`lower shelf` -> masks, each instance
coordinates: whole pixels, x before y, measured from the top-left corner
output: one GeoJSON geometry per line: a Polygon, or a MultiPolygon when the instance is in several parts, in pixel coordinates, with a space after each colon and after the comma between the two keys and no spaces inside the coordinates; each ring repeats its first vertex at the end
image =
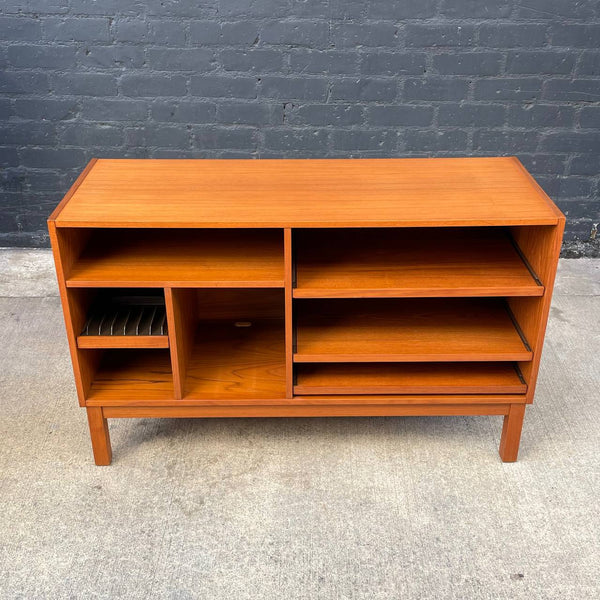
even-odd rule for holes
{"type": "Polygon", "coordinates": [[[295,365],[294,399],[286,400],[284,327],[281,319],[259,319],[242,323],[230,320],[200,322],[185,366],[184,391],[182,400],[175,399],[170,353],[167,349],[83,350],[93,359],[91,366],[100,358],[87,399],[91,405],[196,404],[234,405],[239,404],[287,403],[306,404],[336,403],[346,397],[345,403],[362,404],[369,395],[372,401],[384,403],[408,401],[411,394],[415,399],[410,402],[430,402],[435,395],[439,403],[456,402],[457,395],[470,396],[472,402],[493,402],[492,395],[526,394],[527,386],[512,362],[441,362],[299,363],[295,365]]]}
{"type": "Polygon", "coordinates": [[[239,327],[232,321],[200,323],[188,365],[185,382],[185,399],[230,399],[251,398],[264,399],[285,397],[285,358],[284,327],[283,320],[272,319],[238,323],[239,327]]]}
{"type": "Polygon", "coordinates": [[[112,350],[105,352],[97,370],[87,400],[93,403],[118,400],[125,403],[140,400],[171,400],[174,395],[170,356],[168,350],[141,350],[112,350]]]}
{"type": "Polygon", "coordinates": [[[321,363],[317,364],[296,364],[297,381],[293,391],[297,395],[358,394],[524,394],[527,389],[512,363],[402,363],[396,364],[384,363],[350,364],[338,363],[332,364],[321,363]]]}

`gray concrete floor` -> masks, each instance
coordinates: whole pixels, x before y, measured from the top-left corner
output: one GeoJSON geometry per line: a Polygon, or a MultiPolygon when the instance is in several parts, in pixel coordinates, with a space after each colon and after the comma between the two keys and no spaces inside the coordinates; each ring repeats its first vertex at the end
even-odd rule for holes
{"type": "Polygon", "coordinates": [[[77,404],[50,254],[42,250],[0,250],[0,327],[4,350],[0,356],[0,436],[0,598],[315,599],[584,599],[600,597],[599,441],[600,423],[600,260],[574,260],[561,262],[535,404],[527,410],[519,462],[502,465],[497,453],[502,417],[208,420],[111,420],[114,460],[112,467],[93,466],[85,416],[77,404]]]}

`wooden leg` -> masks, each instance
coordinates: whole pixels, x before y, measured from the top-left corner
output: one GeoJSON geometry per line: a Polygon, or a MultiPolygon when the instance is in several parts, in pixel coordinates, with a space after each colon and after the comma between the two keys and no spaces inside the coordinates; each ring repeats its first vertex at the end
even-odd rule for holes
{"type": "Polygon", "coordinates": [[[112,452],[107,419],[103,415],[101,407],[87,407],[87,413],[95,464],[101,466],[110,465],[112,458],[112,452]]]}
{"type": "Polygon", "coordinates": [[[500,456],[503,462],[515,462],[517,458],[525,410],[525,404],[511,404],[509,412],[504,418],[503,426],[499,450],[500,456]]]}

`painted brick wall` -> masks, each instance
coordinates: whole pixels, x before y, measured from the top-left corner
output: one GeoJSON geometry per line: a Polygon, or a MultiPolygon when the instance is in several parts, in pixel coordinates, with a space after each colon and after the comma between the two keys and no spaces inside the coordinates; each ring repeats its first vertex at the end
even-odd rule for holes
{"type": "Polygon", "coordinates": [[[565,255],[599,253],[595,232],[599,220],[600,122],[600,3],[596,0],[178,0],[2,0],[0,7],[0,150],[1,180],[0,245],[47,245],[44,220],[90,157],[318,157],[441,156],[516,154],[568,216],[565,255]]]}

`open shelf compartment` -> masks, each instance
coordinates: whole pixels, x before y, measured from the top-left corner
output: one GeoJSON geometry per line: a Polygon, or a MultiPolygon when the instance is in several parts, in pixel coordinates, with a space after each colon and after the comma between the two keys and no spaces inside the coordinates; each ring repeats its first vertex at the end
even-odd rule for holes
{"type": "Polygon", "coordinates": [[[172,348],[178,397],[186,400],[257,399],[285,398],[285,359],[284,290],[252,289],[172,289],[167,292],[168,310],[172,312],[176,336],[176,347],[172,348]]]}
{"type": "Polygon", "coordinates": [[[532,352],[511,314],[505,301],[501,299],[459,298],[421,299],[370,299],[300,300],[295,302],[296,320],[296,350],[293,358],[296,363],[319,362],[430,362],[531,361],[532,352]]]}
{"type": "Polygon", "coordinates": [[[527,387],[516,365],[512,363],[478,362],[480,363],[365,363],[361,364],[333,363],[296,364],[296,380],[293,392],[298,395],[373,394],[525,394],[527,387]]]}
{"type": "Polygon", "coordinates": [[[96,364],[90,388],[87,397],[88,404],[100,404],[121,401],[125,404],[138,401],[174,400],[174,389],[169,351],[165,349],[120,349],[118,350],[84,350],[88,354],[93,353],[93,360],[88,362],[96,364]]]}
{"type": "Polygon", "coordinates": [[[185,399],[213,398],[218,399],[252,398],[261,399],[281,398],[285,396],[285,376],[283,326],[283,321],[279,320],[250,321],[200,322],[188,364],[185,382],[185,399]]]}
{"type": "Polygon", "coordinates": [[[280,287],[284,286],[283,249],[283,230],[271,229],[240,230],[222,229],[97,229],[91,232],[83,230],[74,230],[82,250],[67,274],[67,287],[280,287]]]}
{"type": "Polygon", "coordinates": [[[296,254],[296,280],[293,295],[298,298],[406,297],[493,296],[543,296],[544,288],[523,258],[509,231],[502,227],[471,228],[339,229],[300,229],[293,234],[296,254]]]}

